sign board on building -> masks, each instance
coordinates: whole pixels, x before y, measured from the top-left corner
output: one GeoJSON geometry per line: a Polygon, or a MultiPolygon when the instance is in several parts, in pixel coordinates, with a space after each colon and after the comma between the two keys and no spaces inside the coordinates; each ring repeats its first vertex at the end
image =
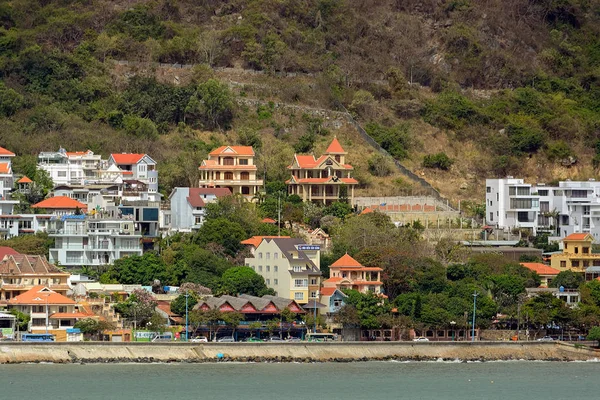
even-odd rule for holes
{"type": "Polygon", "coordinates": [[[311,250],[320,250],[320,246],[318,245],[301,245],[297,247],[299,251],[300,250],[304,251],[311,250]]]}

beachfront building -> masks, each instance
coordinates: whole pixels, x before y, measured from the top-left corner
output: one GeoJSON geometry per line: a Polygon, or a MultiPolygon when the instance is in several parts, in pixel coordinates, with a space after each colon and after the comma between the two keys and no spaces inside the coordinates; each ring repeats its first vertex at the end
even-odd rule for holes
{"type": "Polygon", "coordinates": [[[302,239],[290,238],[281,238],[263,238],[255,250],[253,257],[245,258],[245,265],[251,267],[257,273],[263,277],[267,286],[275,290],[278,296],[292,299],[301,304],[306,304],[311,300],[318,299],[318,292],[321,285],[320,256],[320,247],[306,244],[302,239]]]}
{"type": "Polygon", "coordinates": [[[98,177],[98,172],[101,168],[101,155],[94,154],[91,150],[71,152],[66,151],[63,147],[55,152],[41,152],[38,156],[38,168],[47,172],[55,185],[66,185],[70,184],[79,185],[83,185],[88,181],[95,181],[98,177]]]}
{"type": "Polygon", "coordinates": [[[222,146],[210,152],[207,160],[203,160],[199,168],[200,173],[199,188],[228,188],[234,195],[239,194],[243,195],[246,199],[252,201],[254,197],[261,191],[264,181],[257,178],[257,168],[254,161],[255,153],[251,146],[222,146]]]}
{"type": "Polygon", "coordinates": [[[540,287],[550,287],[552,280],[561,272],[556,269],[541,263],[531,262],[533,263],[521,263],[521,265],[535,272],[540,276],[541,280],[540,287]]]}
{"type": "Polygon", "coordinates": [[[7,239],[26,234],[33,234],[39,232],[44,232],[47,230],[48,222],[54,216],[51,214],[14,214],[10,215],[0,215],[0,238],[7,239]]]}
{"type": "Polygon", "coordinates": [[[372,292],[376,294],[382,293],[382,288],[383,284],[381,280],[381,274],[384,269],[377,267],[365,267],[349,255],[346,254],[330,265],[330,278],[323,282],[324,288],[349,289],[356,290],[362,293],[372,292]]]}
{"type": "Polygon", "coordinates": [[[560,181],[557,186],[551,186],[540,183],[536,184],[525,183],[523,179],[509,177],[502,179],[486,179],[486,224],[500,229],[509,230],[514,228],[530,230],[535,236],[539,230],[546,231],[559,238],[563,238],[573,233],[590,233],[595,240],[599,239],[600,231],[600,183],[592,179],[588,181],[560,181]]]}
{"type": "Polygon", "coordinates": [[[87,205],[69,197],[63,196],[54,196],[41,201],[31,206],[31,208],[38,210],[44,210],[53,216],[60,217],[60,216],[77,214],[87,212],[87,205]]]}
{"type": "Polygon", "coordinates": [[[295,154],[292,163],[288,168],[291,172],[291,178],[285,182],[288,186],[288,193],[298,195],[305,201],[327,204],[338,201],[345,191],[348,199],[353,202],[355,185],[359,182],[350,176],[354,168],[344,160],[347,154],[335,137],[323,155],[317,159],[314,155],[301,155],[295,154]]]}
{"type": "Polygon", "coordinates": [[[67,341],[67,330],[71,330],[77,321],[81,319],[96,317],[93,314],[81,312],[75,301],[43,285],[38,285],[23,293],[8,300],[8,310],[15,309],[30,316],[30,320],[28,331],[32,333],[49,333],[55,335],[57,341],[67,341]]]}
{"type": "Polygon", "coordinates": [[[50,237],[54,238],[55,242],[49,253],[49,258],[51,263],[57,262],[66,267],[96,266],[113,264],[115,260],[128,256],[137,255],[142,255],[143,250],[142,241],[142,233],[132,219],[106,218],[99,217],[87,218],[83,215],[65,215],[58,219],[51,220],[48,230],[50,237]]]}
{"type": "Polygon", "coordinates": [[[214,202],[219,198],[231,195],[231,191],[227,188],[203,188],[175,187],[169,196],[170,206],[170,224],[169,231],[189,232],[199,229],[204,222],[205,208],[207,204],[214,202]]]}
{"type": "Polygon", "coordinates": [[[556,253],[551,256],[551,267],[560,271],[570,270],[583,273],[589,267],[600,267],[600,254],[592,253],[592,245],[594,241],[594,237],[588,233],[574,233],[569,235],[562,240],[563,253],[556,253]]]}
{"type": "Polygon", "coordinates": [[[25,255],[13,252],[4,256],[0,263],[0,306],[6,305],[9,300],[29,290],[38,285],[43,285],[60,294],[65,295],[70,288],[67,281],[70,275],[47,261],[45,257],[34,255],[25,255]]]}

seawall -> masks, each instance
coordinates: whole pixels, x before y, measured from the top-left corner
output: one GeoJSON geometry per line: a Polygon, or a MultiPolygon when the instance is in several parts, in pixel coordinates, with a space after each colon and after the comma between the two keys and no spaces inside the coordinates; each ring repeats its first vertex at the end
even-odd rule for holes
{"type": "Polygon", "coordinates": [[[331,361],[406,360],[420,361],[441,359],[470,361],[515,360],[580,361],[600,358],[600,351],[559,342],[506,342],[446,343],[380,342],[307,343],[127,343],[94,342],[64,343],[32,343],[2,342],[0,346],[0,363],[34,363],[38,362],[71,363],[146,362],[190,362],[245,361],[267,362],[272,361],[320,362],[331,361]]]}

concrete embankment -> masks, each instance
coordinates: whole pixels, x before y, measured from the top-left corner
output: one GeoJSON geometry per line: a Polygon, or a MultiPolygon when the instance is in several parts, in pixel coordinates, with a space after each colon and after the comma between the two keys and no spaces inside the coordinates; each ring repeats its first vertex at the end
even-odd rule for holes
{"type": "Polygon", "coordinates": [[[279,361],[318,362],[331,361],[406,360],[422,361],[427,360],[478,360],[483,361],[508,360],[582,361],[600,358],[600,351],[558,342],[487,342],[463,343],[363,342],[325,343],[183,343],[115,343],[90,342],[70,343],[27,343],[5,342],[0,344],[0,363],[28,363],[35,362],[74,363],[138,362],[202,362],[225,361],[253,361],[260,362],[279,361]]]}

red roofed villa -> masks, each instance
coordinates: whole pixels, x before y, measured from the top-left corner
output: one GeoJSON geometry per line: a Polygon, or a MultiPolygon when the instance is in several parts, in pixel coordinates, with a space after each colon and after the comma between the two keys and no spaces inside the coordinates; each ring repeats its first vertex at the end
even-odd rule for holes
{"type": "Polygon", "coordinates": [[[540,276],[541,280],[540,287],[549,287],[552,280],[561,272],[551,267],[541,263],[533,263],[521,263],[521,265],[535,272],[540,276]]]}
{"type": "Polygon", "coordinates": [[[234,194],[241,194],[248,200],[252,200],[259,191],[263,185],[263,181],[258,179],[256,172],[257,168],[254,162],[255,152],[251,146],[222,146],[209,153],[208,160],[203,160],[199,167],[200,173],[199,188],[228,188],[234,194]]]}
{"type": "Polygon", "coordinates": [[[340,196],[340,189],[344,184],[347,188],[347,195],[352,203],[354,195],[354,187],[358,184],[357,180],[351,177],[352,166],[345,163],[345,157],[347,153],[342,147],[337,138],[335,136],[333,140],[322,156],[317,159],[312,155],[301,155],[295,154],[292,164],[288,168],[291,172],[291,177],[287,182],[289,194],[294,194],[299,196],[305,201],[329,204],[338,200],[340,196]]]}
{"type": "Polygon", "coordinates": [[[52,214],[59,216],[62,215],[67,215],[74,214],[77,209],[81,210],[83,212],[87,211],[87,206],[84,204],[76,200],[66,196],[54,196],[56,197],[51,197],[44,200],[31,206],[31,208],[48,210],[52,212],[52,214]]]}
{"type": "Polygon", "coordinates": [[[357,290],[362,293],[366,293],[370,291],[376,294],[380,294],[383,283],[381,281],[381,273],[384,269],[377,267],[365,267],[349,255],[346,254],[330,265],[330,278],[323,282],[324,288],[350,289],[357,290]]]}

